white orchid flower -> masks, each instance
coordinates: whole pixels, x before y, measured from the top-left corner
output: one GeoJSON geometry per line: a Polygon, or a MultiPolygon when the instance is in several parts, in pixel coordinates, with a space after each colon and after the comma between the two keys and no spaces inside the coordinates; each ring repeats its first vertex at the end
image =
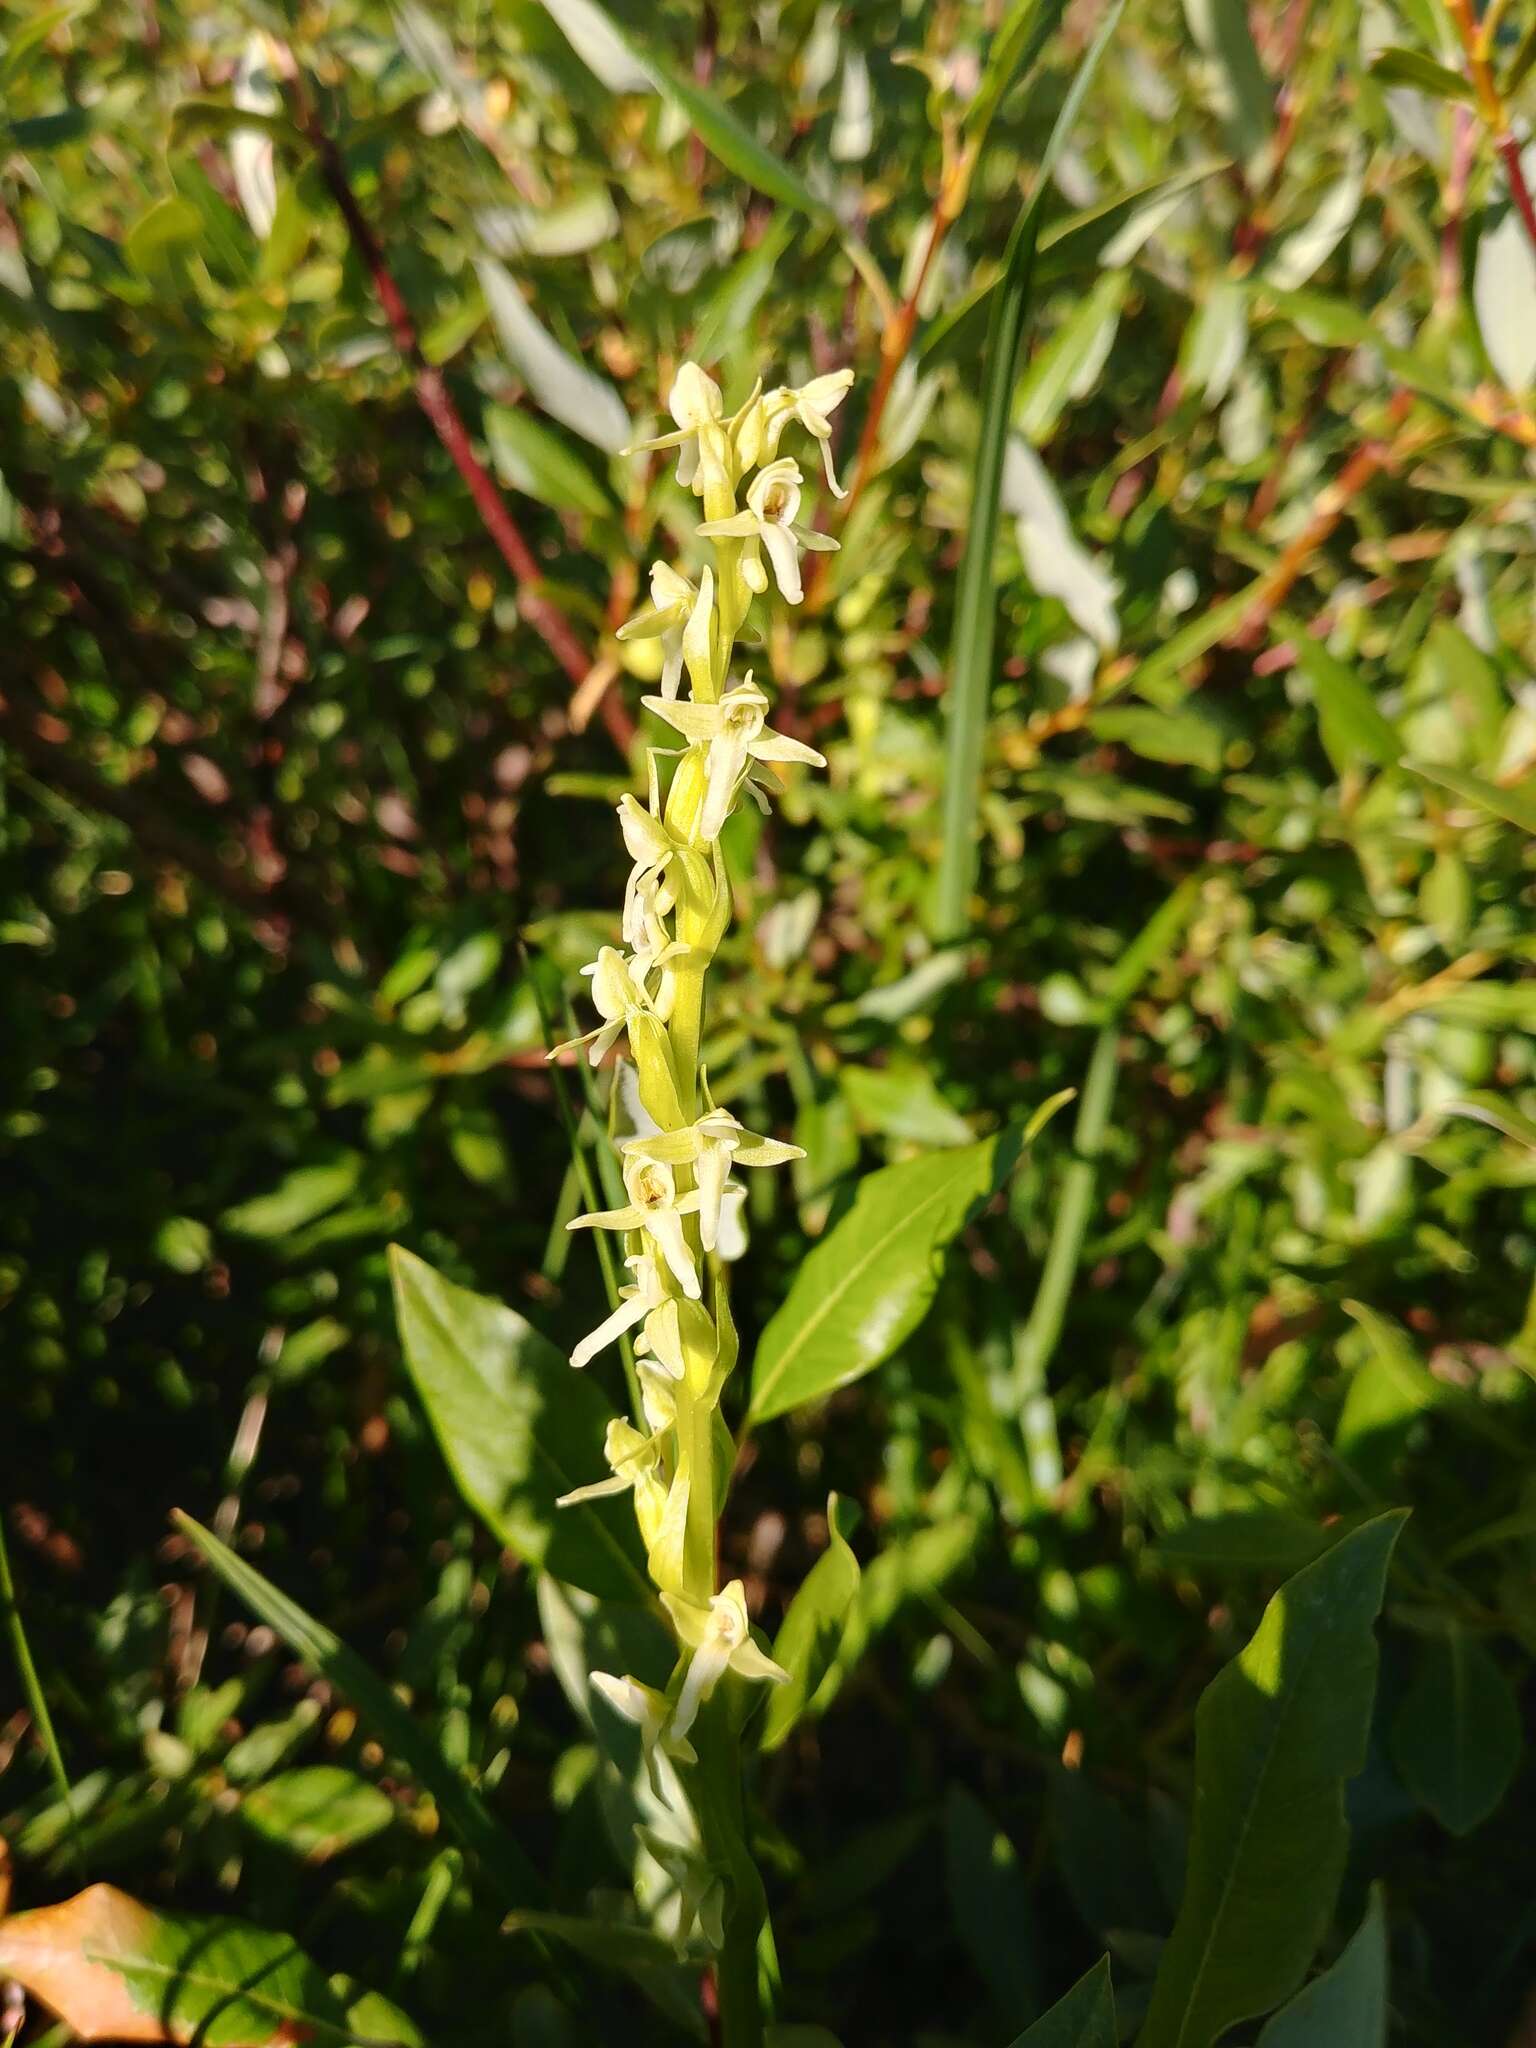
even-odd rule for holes
{"type": "Polygon", "coordinates": [[[848,368],[815,378],[800,388],[780,387],[766,394],[762,401],[764,447],[770,457],[775,454],[784,428],[794,419],[820,444],[825,476],[832,493],[840,499],[846,495],[835,477],[830,446],[831,427],[828,415],[839,406],[854,380],[854,370],[848,368]]]}
{"type": "Polygon", "coordinates": [[[557,1498],[555,1505],[563,1508],[650,1485],[659,1487],[661,1501],[665,1500],[666,1484],[661,1472],[661,1453],[656,1437],[645,1435],[623,1418],[615,1417],[608,1423],[605,1437],[604,1456],[610,1467],[611,1477],[573,1490],[557,1498]]]}
{"type": "Polygon", "coordinates": [[[550,1059],[583,1045],[587,1046],[590,1064],[597,1067],[634,1016],[660,1014],[647,985],[649,973],[660,963],[660,955],[640,952],[628,960],[617,948],[601,947],[597,960],[580,970],[591,979],[591,998],[603,1022],[592,1031],[553,1047],[546,1057],[550,1059]]]}
{"type": "Polygon", "coordinates": [[[620,627],[616,637],[621,641],[640,638],[661,638],[663,658],[661,694],[670,700],[678,695],[685,662],[695,694],[708,687],[714,585],[713,570],[705,566],[698,588],[664,562],[657,561],[650,571],[651,605],[620,627]]]}
{"type": "Polygon", "coordinates": [[[654,1242],[661,1257],[689,1299],[701,1299],[701,1286],[696,1264],[686,1238],[683,1218],[698,1211],[702,1199],[697,1188],[679,1196],[672,1167],[634,1156],[625,1160],[622,1177],[631,1202],[623,1208],[576,1216],[566,1224],[569,1231],[588,1227],[645,1232],[654,1242]]]}
{"type": "Polygon", "coordinates": [[[634,1275],[633,1283],[619,1287],[620,1302],[610,1316],[576,1345],[570,1356],[571,1367],[579,1369],[626,1331],[641,1322],[667,1299],[653,1255],[641,1253],[626,1258],[625,1264],[634,1275]]]}
{"type": "Polygon", "coordinates": [[[722,396],[718,384],[696,365],[687,361],[680,366],[669,394],[668,408],[678,430],[638,443],[622,451],[625,455],[644,451],[679,448],[677,483],[702,495],[706,485],[716,473],[724,477],[725,439],[722,396]]]}
{"type": "Polygon", "coordinates": [[[654,1793],[665,1804],[656,1761],[658,1752],[680,1762],[697,1763],[697,1755],[691,1744],[668,1727],[672,1706],[663,1694],[631,1677],[595,1671],[590,1674],[590,1684],[616,1713],[639,1729],[643,1755],[654,1793]]]}
{"type": "MultiPolygon", "coordinates": [[[[674,908],[678,893],[672,877],[675,870],[698,901],[708,901],[712,878],[708,860],[695,848],[676,838],[664,823],[654,752],[649,761],[648,805],[644,806],[630,793],[621,798],[617,810],[624,843],[634,865],[627,883],[623,917],[625,940],[638,955],[644,951],[653,964],[660,964],[668,948],[657,921],[674,908]]],[[[687,949],[677,946],[672,956],[687,949]]]]}
{"type": "Polygon", "coordinates": [[[744,1217],[747,1189],[744,1183],[729,1180],[723,1189],[715,1249],[719,1257],[727,1263],[733,1263],[744,1256],[748,1248],[748,1236],[744,1217]]]}
{"type": "Polygon", "coordinates": [[[698,836],[706,841],[716,839],[732,806],[737,789],[751,761],[826,766],[824,757],[807,745],[766,728],[767,696],[753,684],[750,672],[744,682],[726,691],[715,704],[683,703],[647,695],[642,702],[690,741],[708,748],[706,792],[698,823],[698,836]]]}
{"type": "Polygon", "coordinates": [[[692,1165],[700,1198],[700,1233],[705,1250],[714,1251],[719,1233],[722,1203],[727,1177],[734,1166],[766,1168],[806,1156],[800,1147],[751,1133],[729,1111],[713,1107],[683,1130],[627,1141],[623,1148],[626,1157],[635,1156],[670,1166],[692,1165]]]}
{"type": "Polygon", "coordinates": [[[764,1653],[751,1638],[742,1581],[736,1578],[703,1607],[664,1591],[660,1594],[682,1644],[693,1652],[673,1716],[672,1731],[677,1738],[688,1735],[701,1704],[708,1699],[728,1668],[747,1679],[786,1683],[791,1675],[764,1653]]]}
{"type": "Polygon", "coordinates": [[[747,488],[747,508],[725,519],[705,521],[697,530],[701,536],[713,539],[733,538],[747,541],[741,560],[741,573],[750,590],[760,594],[767,589],[767,577],[759,551],[766,548],[780,592],[790,604],[799,604],[803,597],[798,554],[800,546],[817,551],[835,551],[839,545],[831,537],[796,524],[802,493],[802,478],[798,465],[792,458],[779,458],[762,467],[747,488]]]}

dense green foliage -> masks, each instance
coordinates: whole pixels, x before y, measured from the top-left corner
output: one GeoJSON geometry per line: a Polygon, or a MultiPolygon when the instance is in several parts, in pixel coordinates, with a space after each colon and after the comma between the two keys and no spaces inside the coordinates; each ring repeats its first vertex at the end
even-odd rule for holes
{"type": "MultiPolygon", "coordinates": [[[[1148,2048],[1323,2048],[1522,2039],[1536,1791],[1522,1751],[1536,1649],[1535,625],[1536,257],[1496,137],[1532,110],[1536,7],[1513,0],[1473,61],[1443,0],[1133,1],[1126,7],[980,4],[428,5],[13,4],[0,13],[0,1334],[0,1525],[56,1747],[20,1688],[0,1692],[0,1817],[25,1909],[107,1882],[167,1913],[228,1918],[208,2040],[247,2041],[226,2001],[273,1968],[322,2037],[490,2044],[705,2039],[699,1979],[654,1925],[664,1863],[631,1895],[638,1746],[586,1690],[589,1668],[667,1675],[619,1517],[551,1507],[625,1391],[617,1353],[571,1377],[560,1356],[605,1310],[595,1246],[561,1226],[613,1180],[606,1068],[545,1065],[624,887],[610,806],[643,783],[639,700],[656,642],[614,640],[654,561],[693,558],[696,509],[663,460],[617,453],[652,428],[685,355],[709,365],[735,405],[761,371],[856,371],[835,442],[846,499],[807,494],[842,552],[807,559],[806,604],[776,611],[752,660],[830,771],[726,827],[737,911],[710,989],[708,1071],[752,1123],[806,1149],[792,1174],[754,1175],[734,1299],[752,1403],[721,1556],[796,1682],[773,1700],[748,1792],[781,1973],[779,2048],[1105,2044],[1142,2026],[1148,2048]],[[517,526],[498,540],[442,432],[444,391],[517,526]],[[371,233],[420,339],[389,325],[371,233]]],[[[21,2042],[67,2041],[57,2000],[29,2011],[21,2042]]],[[[201,1921],[162,1919],[157,1954],[197,1953],[201,1921]]],[[[21,1917],[0,1925],[0,1976],[20,1965],[21,1917]]]]}

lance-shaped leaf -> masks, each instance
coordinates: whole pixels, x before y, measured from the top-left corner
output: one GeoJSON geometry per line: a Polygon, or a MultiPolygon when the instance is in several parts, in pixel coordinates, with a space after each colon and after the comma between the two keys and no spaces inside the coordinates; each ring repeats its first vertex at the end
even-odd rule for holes
{"type": "Polygon", "coordinates": [[[459,1491],[499,1540],[529,1562],[599,1596],[646,1600],[650,1595],[628,1500],[596,1500],[557,1510],[555,1500],[606,1474],[602,1448],[610,1408],[596,1382],[572,1370],[561,1351],[506,1305],[456,1285],[416,1256],[395,1245],[390,1253],[396,1310],[406,1364],[459,1491]]]}
{"type": "Polygon", "coordinates": [[[828,1502],[829,1547],[807,1575],[791,1603],[773,1647],[773,1660],[790,1673],[789,1682],[772,1689],[764,1717],[761,1743],[764,1750],[776,1749],[815,1701],[818,1692],[836,1660],[860,1584],[860,1566],[838,1525],[838,1497],[834,1492],[828,1502]]]}
{"type": "Polygon", "coordinates": [[[1163,1957],[1139,2048],[1208,2048],[1231,2025],[1264,2012],[1292,1993],[1311,1962],[1332,1910],[1347,1844],[1343,1789],[1363,1765],[1378,1662],[1373,1627],[1383,1596],[1386,1568],[1404,1516],[1396,1512],[1365,1523],[1285,1584],[1272,1599],[1251,1642],[1205,1691],[1196,1714],[1196,1786],[1188,1880],[1178,1920],[1163,1957]]]}
{"type": "Polygon", "coordinates": [[[1393,1719],[1389,1744],[1404,1784],[1450,1833],[1469,1834],[1497,1808],[1520,1761],[1523,1743],[1522,1716],[1511,1684],[1488,1650],[1464,1629],[1453,1623],[1445,1633],[1426,1639],[1420,1652],[1417,1672],[1393,1719]]]}
{"type": "Polygon", "coordinates": [[[423,2048],[422,2037],[410,2021],[384,1998],[328,1976],[287,1937],[240,1921],[160,1913],[111,1885],[97,1883],[63,1903],[0,1919],[0,1976],[11,1977],[60,2017],[81,2041],[192,2044],[214,2048],[343,2048],[423,2048]]]}
{"type": "Polygon", "coordinates": [[[842,1387],[881,1364],[923,1319],[937,1287],[943,1251],[978,1206],[995,1190],[1015,1148],[993,1137],[980,1143],[898,1164],[865,1177],[850,1212],[807,1256],[786,1299],[765,1329],[755,1361],[749,1419],[758,1423],[842,1387]]]}
{"type": "Polygon", "coordinates": [[[1013,2044],[1013,2048],[1116,2048],[1118,2036],[1109,1960],[1106,1956],[1013,2044]]]}
{"type": "Polygon", "coordinates": [[[1311,1982],[1268,2022],[1259,2038],[1258,2048],[1384,2048],[1387,2036],[1387,1993],[1388,1959],[1384,1910],[1379,1891],[1373,1891],[1364,1921],[1333,1965],[1311,1982]]]}
{"type": "Polygon", "coordinates": [[[1431,763],[1404,762],[1411,772],[1447,790],[1465,802],[1508,821],[1527,833],[1536,834],[1536,796],[1526,789],[1495,784],[1475,775],[1431,763]]]}

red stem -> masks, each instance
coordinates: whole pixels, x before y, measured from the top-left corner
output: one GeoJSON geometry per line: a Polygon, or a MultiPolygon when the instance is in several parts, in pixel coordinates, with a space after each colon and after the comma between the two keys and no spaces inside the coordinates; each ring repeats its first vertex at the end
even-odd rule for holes
{"type": "Polygon", "coordinates": [[[362,212],[349,182],[340,150],[310,114],[304,125],[319,158],[322,175],[345,221],[354,244],[371,277],[398,350],[411,370],[415,396],[467,487],[489,535],[517,582],[520,612],[541,635],[573,684],[582,684],[592,666],[590,655],[560,609],[536,587],[543,579],[536,560],[494,482],[473,451],[469,433],[441,371],[424,359],[414,322],[378,240],[362,212]]]}
{"type": "Polygon", "coordinates": [[[1497,140],[1496,149],[1504,165],[1512,196],[1533,248],[1536,249],[1536,208],[1521,164],[1519,143],[1512,134],[1506,133],[1497,140]]]}

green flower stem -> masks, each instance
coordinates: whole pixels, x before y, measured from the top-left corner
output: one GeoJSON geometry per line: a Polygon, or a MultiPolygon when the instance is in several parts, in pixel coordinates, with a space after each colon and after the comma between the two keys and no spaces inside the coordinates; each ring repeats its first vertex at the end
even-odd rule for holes
{"type": "Polygon", "coordinates": [[[766,1922],[766,1904],[761,1879],[746,1840],[739,1717],[746,1703],[740,1683],[727,1677],[701,1710],[692,1735],[700,1762],[691,1777],[695,1808],[705,1849],[713,1866],[726,1874],[727,1886],[723,1944],[716,1963],[721,2048],[763,2048],[764,2018],[759,1979],[758,1944],[766,1922]]]}
{"type": "Polygon", "coordinates": [[[1099,1159],[1107,1133],[1117,1074],[1118,1015],[1101,1029],[1092,1054],[1077,1117],[1073,1156],[1064,1173],[1050,1242],[1031,1313],[1015,1354],[1015,1385],[1021,1410],[1034,1392],[1043,1386],[1046,1369],[1058,1343],[1092,1208],[1099,1159]]]}

